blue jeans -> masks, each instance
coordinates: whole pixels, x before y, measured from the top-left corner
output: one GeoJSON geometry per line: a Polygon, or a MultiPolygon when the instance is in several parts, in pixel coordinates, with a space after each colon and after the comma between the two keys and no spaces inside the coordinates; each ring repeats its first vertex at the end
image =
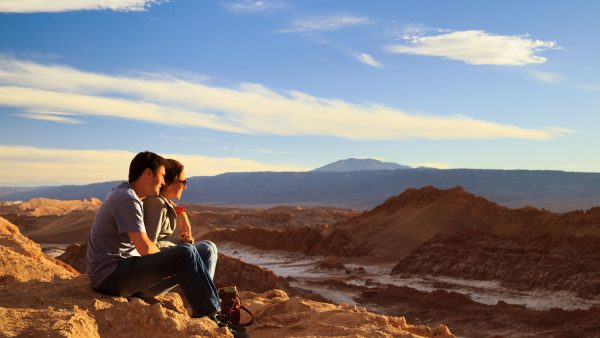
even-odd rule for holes
{"type": "MultiPolygon", "coordinates": [[[[216,244],[208,240],[202,240],[194,244],[196,247],[201,257],[208,272],[212,280],[214,277],[218,256],[218,250],[216,244]]],[[[175,246],[180,244],[178,237],[169,236],[158,240],[160,241],[157,242],[158,247],[162,250],[175,246]]]]}
{"type": "Polygon", "coordinates": [[[217,263],[218,255],[218,250],[216,244],[210,241],[206,240],[202,240],[194,244],[198,251],[211,278],[214,280],[214,277],[217,263]]]}
{"type": "Polygon", "coordinates": [[[189,244],[182,244],[171,248],[165,249],[160,252],[141,257],[131,257],[121,260],[117,268],[100,286],[97,291],[111,295],[128,297],[134,295],[154,296],[170,289],[177,285],[181,287],[192,308],[192,317],[209,316],[220,310],[219,300],[216,288],[199,251],[195,245],[189,244]]]}

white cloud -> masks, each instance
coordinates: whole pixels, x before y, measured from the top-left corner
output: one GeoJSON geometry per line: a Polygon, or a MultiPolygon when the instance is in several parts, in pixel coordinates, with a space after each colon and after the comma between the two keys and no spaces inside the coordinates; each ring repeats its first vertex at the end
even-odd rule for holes
{"type": "Polygon", "coordinates": [[[544,140],[568,132],[564,129],[534,129],[476,119],[460,115],[444,116],[409,114],[399,109],[379,104],[357,104],[334,98],[320,98],[296,91],[279,92],[258,84],[243,84],[236,88],[219,87],[157,75],[150,78],[115,76],[86,72],[63,66],[52,66],[0,57],[0,106],[20,108],[26,112],[41,111],[46,115],[70,113],[69,118],[92,116],[134,120],[166,125],[207,128],[220,131],[251,134],[294,135],[321,135],[360,140],[383,140],[416,138],[433,139],[497,139],[508,138],[544,140]]]}
{"type": "Polygon", "coordinates": [[[82,123],[82,121],[77,119],[65,116],[66,115],[75,115],[70,113],[54,112],[41,112],[31,111],[29,112],[25,112],[14,114],[12,115],[30,119],[47,121],[61,123],[75,124],[82,123]]]}
{"type": "MultiPolygon", "coordinates": [[[[0,186],[28,186],[74,184],[82,184],[115,180],[127,179],[129,164],[135,153],[121,150],[74,150],[50,148],[42,148],[13,145],[0,145],[0,186]]],[[[166,158],[174,158],[184,164],[188,176],[214,175],[226,172],[273,171],[306,171],[310,169],[296,165],[260,163],[256,161],[230,157],[212,157],[197,155],[171,153],[165,154],[159,154],[166,158]]]]}
{"type": "Polygon", "coordinates": [[[292,22],[292,26],[289,28],[281,30],[278,32],[291,33],[299,33],[315,31],[332,31],[369,24],[369,19],[365,17],[346,15],[330,15],[328,16],[320,16],[308,17],[296,20],[292,22]]]}
{"type": "Polygon", "coordinates": [[[264,154],[268,154],[272,155],[277,154],[288,154],[288,152],[286,151],[277,150],[273,149],[265,148],[253,148],[227,147],[223,147],[223,149],[227,151],[244,152],[254,152],[264,154]]]}
{"type": "Polygon", "coordinates": [[[9,13],[24,13],[47,12],[61,12],[87,10],[102,10],[125,11],[143,11],[151,5],[156,3],[165,2],[160,0],[0,0],[0,12],[9,13]]]}
{"type": "Polygon", "coordinates": [[[554,41],[532,40],[525,36],[492,35],[484,31],[470,30],[468,31],[457,31],[428,36],[410,35],[405,37],[406,43],[386,46],[386,50],[392,53],[410,54],[436,56],[462,61],[469,64],[480,65],[513,65],[518,66],[530,64],[537,64],[546,62],[546,58],[536,54],[546,50],[559,49],[554,41]]]}
{"type": "Polygon", "coordinates": [[[380,68],[383,66],[380,62],[376,61],[370,54],[366,53],[357,53],[353,55],[360,62],[373,67],[380,68]]]}
{"type": "Polygon", "coordinates": [[[171,135],[159,134],[159,137],[165,139],[174,141],[195,142],[201,142],[214,143],[217,141],[216,140],[208,138],[195,137],[175,136],[171,135]]]}
{"type": "Polygon", "coordinates": [[[235,1],[221,2],[221,5],[227,10],[231,12],[238,13],[248,13],[269,12],[287,7],[283,3],[278,1],[256,0],[243,0],[241,1],[235,1]]]}
{"type": "Polygon", "coordinates": [[[541,71],[537,70],[531,70],[530,69],[529,74],[534,80],[546,83],[553,84],[560,82],[562,78],[559,74],[548,72],[541,71]]]}

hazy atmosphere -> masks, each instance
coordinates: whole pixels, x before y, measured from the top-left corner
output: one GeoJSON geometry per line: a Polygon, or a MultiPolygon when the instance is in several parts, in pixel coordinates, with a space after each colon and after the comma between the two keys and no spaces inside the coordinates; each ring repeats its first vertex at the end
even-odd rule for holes
{"type": "Polygon", "coordinates": [[[125,178],[127,165],[134,153],[148,149],[185,162],[189,176],[249,171],[306,171],[343,158],[374,158],[416,167],[455,168],[538,169],[593,172],[600,171],[600,161],[594,154],[598,144],[599,46],[596,42],[598,3],[594,1],[561,2],[531,1],[325,1],[156,1],[134,0],[72,2],[3,0],[0,9],[0,186],[24,186],[91,183],[125,178]]]}

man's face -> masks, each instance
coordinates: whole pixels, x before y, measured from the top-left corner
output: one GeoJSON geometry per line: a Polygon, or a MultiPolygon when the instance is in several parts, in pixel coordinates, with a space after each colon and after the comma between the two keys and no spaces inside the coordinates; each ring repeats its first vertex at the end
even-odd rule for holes
{"type": "Polygon", "coordinates": [[[164,179],[165,173],[165,168],[164,166],[160,166],[154,173],[153,178],[151,181],[151,190],[153,193],[153,195],[157,195],[160,193],[160,189],[165,183],[164,179]]]}

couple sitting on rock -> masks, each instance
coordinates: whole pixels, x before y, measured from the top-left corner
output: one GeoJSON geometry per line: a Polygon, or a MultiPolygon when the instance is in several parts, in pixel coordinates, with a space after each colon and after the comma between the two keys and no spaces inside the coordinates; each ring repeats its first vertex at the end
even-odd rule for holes
{"type": "Polygon", "coordinates": [[[207,241],[194,242],[189,221],[184,208],[175,206],[171,199],[179,199],[187,185],[183,165],[173,159],[166,160],[157,154],[147,151],[137,154],[130,163],[128,182],[123,182],[111,191],[95,215],[89,238],[87,253],[88,275],[93,289],[102,293],[115,296],[125,296],[154,297],[179,285],[192,308],[192,317],[209,317],[220,326],[227,325],[234,331],[243,329],[222,321],[220,315],[220,303],[213,280],[217,259],[217,249],[214,243],[207,241]]]}

